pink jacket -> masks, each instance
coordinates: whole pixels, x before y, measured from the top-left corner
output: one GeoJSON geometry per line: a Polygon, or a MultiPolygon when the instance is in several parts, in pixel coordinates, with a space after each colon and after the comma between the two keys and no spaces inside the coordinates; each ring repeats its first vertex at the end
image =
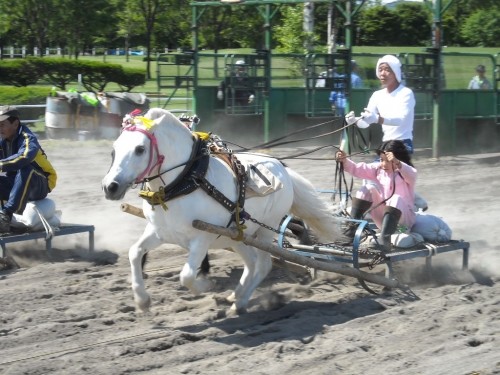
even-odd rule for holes
{"type": "MultiPolygon", "coordinates": [[[[417,176],[417,170],[413,167],[401,162],[401,169],[389,173],[382,169],[379,162],[367,163],[362,162],[356,163],[349,159],[345,159],[344,164],[344,170],[356,177],[374,181],[381,195],[381,200],[387,200],[386,204],[396,207],[402,211],[401,223],[411,228],[415,222],[414,201],[415,187],[417,176]],[[397,203],[391,204],[392,197],[397,198],[397,203]]],[[[374,204],[379,203],[374,201],[374,204]]]]}

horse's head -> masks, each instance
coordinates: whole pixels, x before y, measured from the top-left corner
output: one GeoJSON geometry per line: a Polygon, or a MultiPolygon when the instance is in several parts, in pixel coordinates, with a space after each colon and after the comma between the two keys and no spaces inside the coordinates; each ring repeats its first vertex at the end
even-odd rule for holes
{"type": "MultiPolygon", "coordinates": [[[[162,172],[161,168],[165,158],[164,154],[169,144],[178,144],[176,133],[184,133],[184,138],[190,139],[192,133],[172,114],[164,109],[153,108],[144,117],[138,116],[134,117],[126,116],[124,122],[121,134],[113,144],[112,159],[111,167],[101,183],[107,199],[112,200],[118,200],[123,198],[126,192],[131,186],[141,183],[144,179],[153,175],[157,175],[162,172]],[[175,125],[168,127],[168,123],[175,125]],[[170,131],[166,134],[167,127],[170,131]]],[[[176,158],[168,156],[175,162],[176,158]]],[[[175,153],[175,149],[169,151],[175,153]]]]}

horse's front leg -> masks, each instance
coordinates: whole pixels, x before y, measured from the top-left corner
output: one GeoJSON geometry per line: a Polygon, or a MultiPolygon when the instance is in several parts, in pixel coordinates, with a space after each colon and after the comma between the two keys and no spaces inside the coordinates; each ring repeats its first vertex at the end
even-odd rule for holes
{"type": "Polygon", "coordinates": [[[146,290],[143,277],[143,273],[142,260],[146,253],[151,249],[158,247],[162,243],[156,235],[152,227],[148,224],[141,238],[134,244],[133,244],[129,250],[129,260],[131,267],[131,282],[136,308],[141,312],[148,312],[151,304],[151,298],[146,290]]]}

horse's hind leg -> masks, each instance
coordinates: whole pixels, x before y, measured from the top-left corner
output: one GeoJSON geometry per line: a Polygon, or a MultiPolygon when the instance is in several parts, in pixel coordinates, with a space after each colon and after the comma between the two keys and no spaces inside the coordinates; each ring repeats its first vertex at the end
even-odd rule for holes
{"type": "Polygon", "coordinates": [[[251,265],[244,268],[249,273],[243,274],[239,284],[234,293],[234,302],[230,310],[239,313],[245,311],[251,296],[256,289],[268,274],[272,267],[272,262],[270,254],[259,250],[253,247],[246,245],[240,245],[239,249],[241,253],[252,254],[252,258],[251,265]]]}
{"type": "Polygon", "coordinates": [[[256,254],[253,248],[242,243],[237,246],[233,248],[241,257],[243,261],[244,265],[242,276],[240,278],[239,282],[234,291],[231,295],[227,297],[227,302],[233,303],[237,300],[241,298],[241,296],[247,288],[251,278],[254,273],[255,269],[256,258],[256,254]]]}
{"type": "Polygon", "coordinates": [[[195,295],[203,293],[207,291],[212,287],[212,283],[206,277],[207,273],[203,271],[206,266],[205,262],[208,262],[207,253],[208,249],[205,245],[197,244],[189,247],[189,252],[188,259],[183,268],[180,274],[180,284],[186,287],[195,295]],[[201,264],[201,272],[198,271],[201,264]]]}

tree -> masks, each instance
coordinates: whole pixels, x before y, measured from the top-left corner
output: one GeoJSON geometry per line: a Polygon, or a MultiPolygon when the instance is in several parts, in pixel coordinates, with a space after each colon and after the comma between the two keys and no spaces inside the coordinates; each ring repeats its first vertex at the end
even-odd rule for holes
{"type": "Polygon", "coordinates": [[[384,6],[377,5],[375,6],[365,8],[361,13],[359,18],[360,34],[359,38],[362,45],[375,46],[390,46],[397,45],[402,42],[399,37],[400,19],[396,12],[392,11],[384,6]]]}
{"type": "Polygon", "coordinates": [[[398,38],[397,45],[418,46],[429,45],[431,38],[431,26],[432,20],[430,11],[423,4],[417,3],[398,3],[394,10],[400,20],[400,31],[398,34],[398,38]]]}
{"type": "Polygon", "coordinates": [[[295,5],[283,9],[282,14],[282,21],[281,25],[275,26],[273,29],[274,36],[278,43],[278,51],[285,53],[304,53],[304,43],[306,39],[306,35],[303,29],[303,6],[299,5],[295,5]]]}
{"type": "Polygon", "coordinates": [[[0,7],[0,59],[3,58],[2,51],[5,44],[8,38],[7,35],[10,29],[10,22],[9,22],[7,14],[1,9],[1,4],[0,7]]]}
{"type": "Polygon", "coordinates": [[[185,5],[185,3],[181,0],[175,0],[170,3],[169,9],[176,11],[160,12],[157,23],[159,26],[155,27],[153,37],[154,48],[163,51],[166,47],[171,50],[177,48],[190,48],[192,36],[191,31],[191,8],[185,5]]]}
{"type": "Polygon", "coordinates": [[[2,14],[8,14],[10,22],[7,26],[5,23],[3,27],[11,30],[11,39],[21,44],[26,44],[38,48],[39,54],[43,54],[45,49],[49,27],[47,20],[51,18],[54,7],[54,0],[39,1],[37,0],[2,0],[0,5],[2,14]]]}
{"type": "Polygon", "coordinates": [[[126,55],[126,61],[129,61],[129,50],[131,42],[135,35],[139,34],[138,29],[140,29],[142,34],[142,19],[138,13],[133,10],[130,4],[127,0],[116,0],[115,4],[117,11],[117,37],[124,42],[123,43],[126,55]]]}
{"type": "Polygon", "coordinates": [[[494,47],[499,45],[500,37],[500,7],[493,7],[490,9],[484,9],[473,12],[466,20],[460,29],[460,33],[465,43],[470,46],[494,47]]]}
{"type": "MultiPolygon", "coordinates": [[[[457,46],[466,45],[475,45],[464,42],[464,34],[461,27],[466,23],[469,17],[475,12],[481,10],[488,12],[491,10],[494,15],[495,9],[498,11],[498,0],[456,0],[451,2],[449,7],[442,17],[443,29],[443,41],[444,45],[453,45],[457,46]]],[[[498,38],[496,44],[498,46],[498,38]]]]}
{"type": "Polygon", "coordinates": [[[147,72],[147,79],[151,78],[151,66],[152,39],[157,21],[160,13],[167,12],[169,8],[174,9],[168,5],[170,5],[168,0],[128,0],[127,5],[131,11],[136,12],[140,15],[142,19],[145,38],[146,50],[147,72]]]}
{"type": "Polygon", "coordinates": [[[55,20],[57,27],[53,29],[57,32],[56,36],[59,42],[69,46],[75,58],[88,47],[93,46],[100,37],[106,35],[116,27],[115,10],[112,4],[106,0],[59,0],[58,15],[59,19],[55,20]]]}
{"type": "Polygon", "coordinates": [[[200,41],[200,47],[204,47],[209,49],[213,49],[216,53],[220,49],[228,46],[224,30],[227,34],[227,30],[230,29],[232,8],[228,6],[222,7],[211,7],[207,9],[203,17],[199,21],[199,27],[198,34],[200,41]]]}

